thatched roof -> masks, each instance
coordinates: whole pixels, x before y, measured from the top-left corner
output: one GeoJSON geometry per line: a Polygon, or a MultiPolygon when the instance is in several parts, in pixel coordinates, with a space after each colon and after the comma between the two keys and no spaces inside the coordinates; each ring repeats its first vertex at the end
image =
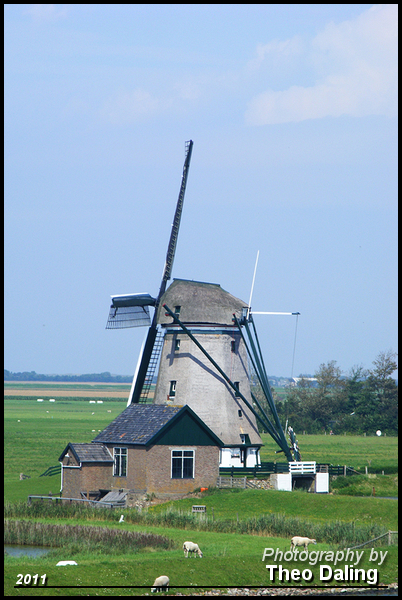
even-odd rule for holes
{"type": "Polygon", "coordinates": [[[183,323],[198,323],[221,324],[232,325],[233,313],[240,317],[242,308],[247,307],[247,303],[235,297],[221,288],[219,284],[215,284],[181,279],[174,279],[162,298],[158,313],[158,323],[163,324],[169,324],[173,321],[170,316],[165,316],[165,311],[162,305],[166,303],[173,312],[176,306],[182,306],[179,317],[183,323]]]}

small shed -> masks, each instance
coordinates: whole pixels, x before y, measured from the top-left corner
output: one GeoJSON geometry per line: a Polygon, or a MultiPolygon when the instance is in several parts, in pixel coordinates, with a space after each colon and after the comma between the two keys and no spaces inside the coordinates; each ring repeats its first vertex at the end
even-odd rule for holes
{"type": "Polygon", "coordinates": [[[224,444],[189,406],[145,405],[133,404],[128,407],[89,444],[69,443],[59,458],[62,466],[62,497],[87,498],[101,497],[108,491],[119,489],[137,493],[154,493],[161,497],[188,493],[200,487],[215,485],[219,474],[219,452],[224,444]]]}

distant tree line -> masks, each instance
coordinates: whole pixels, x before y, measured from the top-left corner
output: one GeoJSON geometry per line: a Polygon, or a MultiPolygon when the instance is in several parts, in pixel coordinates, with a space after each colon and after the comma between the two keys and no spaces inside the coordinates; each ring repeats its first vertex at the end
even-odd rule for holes
{"type": "Polygon", "coordinates": [[[34,371],[28,372],[20,372],[14,373],[4,369],[4,381],[30,381],[53,382],[91,382],[114,383],[132,383],[132,376],[111,375],[111,372],[106,372],[94,374],[70,375],[50,375],[38,374],[34,371]]]}
{"type": "MultiPolygon", "coordinates": [[[[373,368],[366,370],[361,366],[354,367],[345,377],[335,361],[331,361],[326,364],[321,364],[314,376],[317,381],[311,381],[302,377],[296,386],[288,388],[285,399],[280,399],[272,388],[272,390],[279,417],[284,426],[287,420],[298,435],[304,431],[311,434],[333,431],[334,434],[348,433],[373,435],[378,430],[389,435],[398,435],[398,382],[390,376],[397,368],[396,353],[390,351],[381,352],[373,362],[373,368]]],[[[260,402],[265,400],[258,394],[260,402]]]]}

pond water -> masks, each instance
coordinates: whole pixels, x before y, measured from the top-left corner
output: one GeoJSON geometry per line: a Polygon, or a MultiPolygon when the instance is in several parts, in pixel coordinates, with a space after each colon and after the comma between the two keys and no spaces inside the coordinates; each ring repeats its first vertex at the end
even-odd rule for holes
{"type": "Polygon", "coordinates": [[[46,547],[23,545],[14,545],[4,544],[4,549],[7,553],[9,555],[14,557],[18,557],[23,555],[31,557],[36,557],[44,555],[50,552],[51,548],[46,547]]]}

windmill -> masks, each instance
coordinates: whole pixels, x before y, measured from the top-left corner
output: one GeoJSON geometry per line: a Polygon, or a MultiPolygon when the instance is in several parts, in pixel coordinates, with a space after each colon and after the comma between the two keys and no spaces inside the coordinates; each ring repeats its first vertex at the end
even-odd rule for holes
{"type": "Polygon", "coordinates": [[[141,400],[146,401],[147,394],[152,381],[154,371],[156,367],[158,350],[161,344],[161,340],[157,338],[158,331],[156,318],[160,300],[166,290],[166,286],[171,276],[179,229],[193,145],[193,141],[191,140],[185,143],[185,159],[179,195],[177,203],[168,246],[161,284],[156,298],[144,293],[127,295],[119,295],[113,296],[106,328],[110,329],[142,326],[149,325],[149,329],[140,354],[128,400],[127,407],[132,403],[137,403],[141,400]],[[155,307],[152,323],[149,314],[149,306],[155,307]]]}
{"type": "Polygon", "coordinates": [[[172,270],[193,144],[191,140],[186,145],[185,159],[180,191],[171,232],[161,284],[156,298],[144,293],[113,296],[106,328],[136,327],[145,325],[149,327],[137,365],[127,404],[147,402],[149,389],[159,362],[158,378],[153,403],[158,404],[188,404],[225,444],[221,451],[221,466],[255,466],[259,464],[259,448],[263,445],[258,431],[257,420],[270,434],[291,462],[294,448],[288,446],[272,397],[249,305],[225,291],[217,284],[176,279],[167,287],[172,270]],[[270,419],[250,388],[248,358],[252,360],[272,415],[270,419]],[[149,306],[154,308],[152,323],[149,314],[149,306]]]}
{"type": "MultiPolygon", "coordinates": [[[[252,466],[252,456],[248,462],[246,455],[256,451],[260,438],[256,435],[257,420],[276,442],[289,461],[301,461],[300,452],[292,428],[288,429],[290,447],[287,441],[279,419],[269,383],[251,309],[251,300],[255,276],[255,267],[249,305],[230,295],[215,284],[181,280],[174,280],[163,297],[157,320],[166,331],[154,403],[186,402],[226,444],[226,448],[235,447],[239,435],[245,447],[239,449],[245,458],[239,462],[245,466],[252,466]],[[250,371],[255,375],[269,410],[269,416],[250,386],[250,371]],[[187,336],[193,343],[185,347],[181,344],[187,336]],[[236,415],[244,417],[243,423],[236,421],[236,415]],[[207,363],[212,364],[213,372],[208,372],[207,363]],[[198,386],[196,382],[202,372],[202,380],[198,386]],[[217,382],[216,370],[222,378],[217,382]],[[179,336],[177,331],[182,331],[186,337],[179,336]],[[180,379],[181,395],[178,388],[180,379]]],[[[267,313],[272,314],[288,314],[299,315],[299,313],[267,313]]],[[[221,459],[221,466],[225,466],[221,459]]]]}

